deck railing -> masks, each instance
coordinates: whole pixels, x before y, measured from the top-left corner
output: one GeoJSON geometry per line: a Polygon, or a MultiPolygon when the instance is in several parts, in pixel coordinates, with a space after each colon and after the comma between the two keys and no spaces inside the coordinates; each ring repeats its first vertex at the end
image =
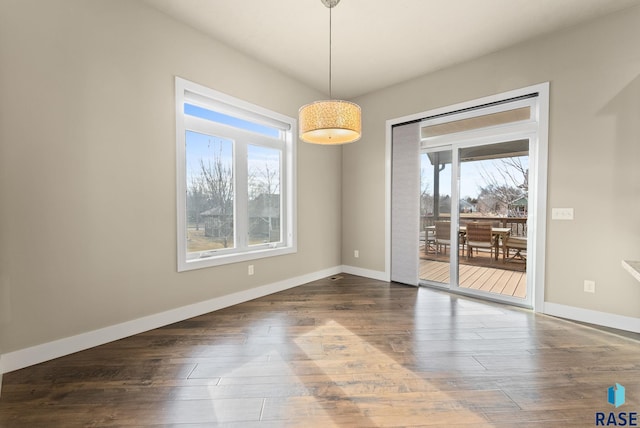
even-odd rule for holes
{"type": "MultiPolygon", "coordinates": [[[[460,224],[464,225],[469,222],[474,221],[480,221],[491,222],[494,227],[511,227],[511,236],[527,237],[527,217],[511,217],[489,216],[472,215],[466,214],[460,214],[460,224]]],[[[434,225],[435,220],[450,220],[450,216],[447,214],[443,214],[437,219],[432,216],[421,216],[421,230],[425,230],[426,227],[434,225]]]]}

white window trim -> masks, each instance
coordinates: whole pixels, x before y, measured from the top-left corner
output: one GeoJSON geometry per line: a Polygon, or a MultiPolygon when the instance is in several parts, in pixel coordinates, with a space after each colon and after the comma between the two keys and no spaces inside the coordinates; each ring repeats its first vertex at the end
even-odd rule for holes
{"type": "Polygon", "coordinates": [[[485,136],[505,136],[511,133],[515,135],[519,134],[525,131],[535,132],[538,128],[538,121],[536,116],[538,101],[538,96],[512,101],[505,101],[497,105],[444,115],[434,118],[428,118],[421,121],[420,128],[425,127],[468,119],[518,109],[524,107],[530,107],[533,116],[527,120],[523,120],[496,125],[488,126],[447,134],[421,138],[421,144],[422,148],[443,146],[452,144],[465,139],[470,135],[474,138],[485,136]]]}
{"type": "MultiPolygon", "coordinates": [[[[295,119],[230,96],[176,76],[175,80],[176,114],[176,147],[177,267],[178,272],[253,260],[261,258],[297,253],[296,167],[296,145],[297,125],[295,119]],[[187,256],[186,173],[186,132],[190,123],[207,122],[198,118],[186,117],[184,113],[184,102],[194,104],[255,122],[279,128],[283,131],[284,137],[281,144],[272,144],[257,134],[253,136],[254,140],[261,140],[261,145],[282,149],[281,163],[282,167],[281,190],[283,197],[281,209],[281,220],[282,242],[277,245],[267,243],[263,245],[245,246],[246,236],[236,236],[236,241],[243,246],[234,250],[217,251],[210,257],[188,260],[187,256]]],[[[235,132],[244,132],[224,125],[208,122],[207,126],[213,129],[221,129],[229,135],[235,132]]],[[[235,201],[235,211],[246,209],[246,201],[238,197],[235,201]]],[[[243,173],[241,169],[234,172],[236,179],[235,186],[244,185],[242,176],[237,182],[239,176],[243,173]]],[[[238,161],[236,165],[244,163],[238,161]]]]}

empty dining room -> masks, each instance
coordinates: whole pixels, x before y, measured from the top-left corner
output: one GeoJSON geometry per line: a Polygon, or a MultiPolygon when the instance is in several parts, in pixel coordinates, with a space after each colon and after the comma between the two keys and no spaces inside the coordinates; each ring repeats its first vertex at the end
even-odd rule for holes
{"type": "Polygon", "coordinates": [[[640,211],[640,50],[640,6],[636,0],[542,0],[525,4],[490,0],[485,2],[344,0],[216,1],[174,0],[0,0],[0,427],[160,426],[165,427],[418,427],[543,427],[635,426],[640,408],[640,229],[633,215],[640,211]],[[318,124],[330,108],[339,108],[335,128],[318,124]]]}

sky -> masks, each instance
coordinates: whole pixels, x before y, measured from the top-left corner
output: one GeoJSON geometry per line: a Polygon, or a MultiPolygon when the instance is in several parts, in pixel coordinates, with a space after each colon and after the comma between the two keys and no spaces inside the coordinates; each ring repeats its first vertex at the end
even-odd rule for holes
{"type": "MultiPolygon", "coordinates": [[[[186,157],[187,185],[192,182],[192,177],[201,175],[201,159],[207,166],[209,162],[213,163],[216,156],[220,156],[227,167],[231,168],[233,164],[233,141],[228,138],[200,133],[187,130],[186,135],[186,157]]],[[[268,136],[277,138],[281,135],[278,129],[234,117],[185,103],[184,110],[186,114],[205,119],[268,136]]],[[[271,171],[276,171],[280,169],[280,150],[250,144],[247,149],[247,159],[249,171],[259,171],[268,166],[271,171]]]]}
{"type": "MultiPolygon", "coordinates": [[[[479,194],[480,188],[487,185],[486,179],[482,176],[488,171],[496,170],[496,166],[500,164],[498,159],[463,162],[460,170],[460,199],[466,199],[467,197],[476,198],[479,194]]],[[[424,180],[429,186],[429,193],[433,193],[433,168],[426,154],[421,154],[421,168],[424,180]]],[[[446,164],[444,170],[440,172],[440,195],[451,194],[451,164],[446,164]]],[[[524,167],[528,169],[528,156],[519,157],[524,167]]],[[[501,177],[496,174],[496,178],[501,177]]]]}

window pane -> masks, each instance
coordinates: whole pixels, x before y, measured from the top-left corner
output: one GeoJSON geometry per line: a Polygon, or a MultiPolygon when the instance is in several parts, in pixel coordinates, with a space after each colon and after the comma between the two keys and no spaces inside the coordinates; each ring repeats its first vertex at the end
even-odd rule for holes
{"type": "Polygon", "coordinates": [[[186,150],[187,192],[186,200],[187,218],[187,252],[190,259],[200,257],[201,252],[231,248],[235,248],[234,223],[233,152],[233,141],[225,138],[187,131],[186,136],[186,150]]]}
{"type": "Polygon", "coordinates": [[[529,106],[520,108],[464,119],[447,122],[440,124],[426,126],[422,127],[421,134],[422,138],[433,137],[487,127],[505,124],[530,119],[531,115],[531,110],[529,106]]]}
{"type": "Polygon", "coordinates": [[[280,131],[276,128],[246,120],[235,117],[218,112],[210,110],[197,106],[191,104],[185,103],[184,108],[185,114],[193,116],[245,130],[276,138],[280,138],[280,131]]]}
{"type": "Polygon", "coordinates": [[[281,242],[281,150],[258,146],[248,145],[248,190],[249,200],[248,204],[249,218],[249,245],[255,245],[281,242]]]}

